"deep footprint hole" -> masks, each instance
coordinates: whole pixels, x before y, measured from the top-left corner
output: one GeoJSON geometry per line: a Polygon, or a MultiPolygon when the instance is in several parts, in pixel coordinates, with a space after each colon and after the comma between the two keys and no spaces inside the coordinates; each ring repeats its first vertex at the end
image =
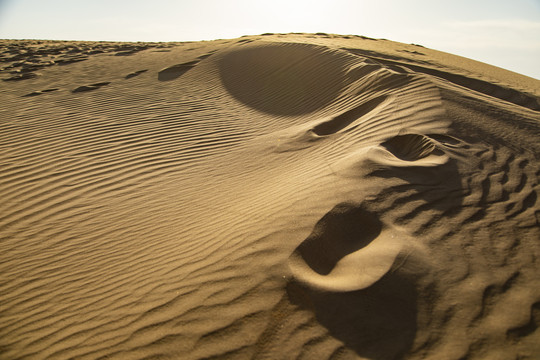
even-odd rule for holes
{"type": "Polygon", "coordinates": [[[382,143],[381,145],[399,159],[407,161],[413,161],[422,159],[434,153],[441,154],[442,153],[431,140],[429,137],[418,134],[406,134],[404,135],[398,135],[391,138],[382,143]]]}
{"type": "Polygon", "coordinates": [[[307,239],[297,248],[297,252],[311,269],[321,275],[328,275],[342,258],[361,249],[371,243],[380,233],[382,229],[382,224],[376,215],[364,209],[350,204],[339,204],[323,217],[315,226],[313,231],[307,239]]]}

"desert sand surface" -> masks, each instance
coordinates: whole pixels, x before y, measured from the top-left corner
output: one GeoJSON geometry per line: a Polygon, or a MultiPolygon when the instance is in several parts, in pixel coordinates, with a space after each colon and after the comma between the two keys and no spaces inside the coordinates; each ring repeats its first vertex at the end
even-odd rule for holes
{"type": "Polygon", "coordinates": [[[359,36],[320,34],[269,34],[211,41],[176,43],[133,43],[2,40],[0,50],[0,309],[0,359],[540,359],[540,257],[540,80],[421,46],[359,36]]]}

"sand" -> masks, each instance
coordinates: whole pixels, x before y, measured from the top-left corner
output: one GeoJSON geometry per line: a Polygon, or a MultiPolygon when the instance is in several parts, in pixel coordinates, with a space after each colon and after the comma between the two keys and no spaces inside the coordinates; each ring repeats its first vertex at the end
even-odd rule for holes
{"type": "Polygon", "coordinates": [[[272,34],[203,42],[171,43],[129,43],[2,40],[0,82],[0,359],[540,359],[540,182],[540,81],[468,59],[414,45],[357,36],[322,34],[272,34]]]}

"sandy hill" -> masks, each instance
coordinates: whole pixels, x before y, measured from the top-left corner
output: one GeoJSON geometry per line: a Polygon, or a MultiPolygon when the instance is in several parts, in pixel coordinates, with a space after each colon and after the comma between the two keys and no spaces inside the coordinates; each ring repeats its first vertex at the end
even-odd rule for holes
{"type": "Polygon", "coordinates": [[[0,99],[0,359],[540,359],[540,185],[540,81],[471,60],[413,45],[363,37],[320,34],[267,34],[236,39],[182,43],[129,43],[2,40],[0,99]]]}

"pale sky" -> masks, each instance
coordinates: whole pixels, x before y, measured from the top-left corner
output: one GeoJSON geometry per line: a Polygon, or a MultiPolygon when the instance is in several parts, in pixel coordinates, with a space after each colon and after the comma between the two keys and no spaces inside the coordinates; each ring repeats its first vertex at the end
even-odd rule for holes
{"type": "Polygon", "coordinates": [[[11,39],[109,40],[114,41],[180,41],[221,39],[272,32],[277,33],[300,32],[322,32],[340,34],[353,34],[417,44],[481,61],[540,79],[540,0],[340,0],[145,0],[0,0],[0,38],[11,39]]]}

